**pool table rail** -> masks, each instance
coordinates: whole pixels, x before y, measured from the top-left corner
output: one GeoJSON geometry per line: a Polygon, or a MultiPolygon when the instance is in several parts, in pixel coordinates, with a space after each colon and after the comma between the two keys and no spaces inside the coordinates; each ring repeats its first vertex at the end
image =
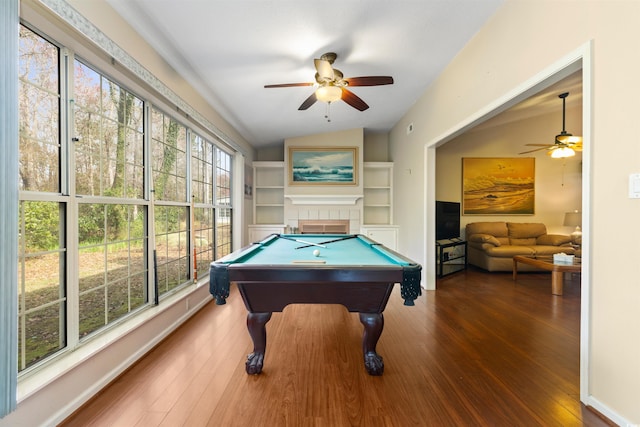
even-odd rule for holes
{"type": "MultiPolygon", "coordinates": [[[[246,262],[263,250],[268,250],[270,245],[274,243],[280,238],[280,234],[272,234],[261,241],[250,244],[212,263],[210,267],[210,292],[214,297],[218,305],[224,304],[229,294],[230,284],[234,282],[270,281],[309,282],[311,276],[313,281],[322,282],[350,281],[365,282],[380,282],[399,283],[401,287],[401,296],[408,307],[414,305],[414,300],[421,295],[421,266],[400,254],[362,235],[345,235],[350,238],[355,237],[370,249],[388,260],[390,264],[378,265],[354,265],[312,264],[292,264],[287,260],[262,264],[254,264],[246,262]]],[[[310,235],[293,235],[308,240],[310,235]]],[[[322,237],[331,240],[332,235],[322,235],[322,237]]]]}

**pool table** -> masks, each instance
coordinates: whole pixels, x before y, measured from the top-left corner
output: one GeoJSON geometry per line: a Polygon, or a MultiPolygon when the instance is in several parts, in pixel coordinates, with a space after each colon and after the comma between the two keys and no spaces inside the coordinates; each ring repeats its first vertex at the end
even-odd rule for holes
{"type": "Polygon", "coordinates": [[[210,291],[218,304],[224,304],[229,294],[230,283],[236,283],[248,311],[247,325],[254,347],[246,362],[247,374],[258,374],[262,371],[266,345],[266,324],[270,319],[273,312],[281,312],[287,304],[306,303],[329,304],[342,304],[351,312],[358,312],[360,320],[364,327],[362,344],[365,368],[370,375],[382,375],[384,368],[383,360],[376,352],[376,345],[383,329],[383,312],[395,283],[400,283],[402,296],[405,305],[414,305],[414,301],[420,294],[421,266],[405,257],[362,235],[298,234],[273,234],[260,241],[232,253],[212,263],[210,271],[210,291]]]}

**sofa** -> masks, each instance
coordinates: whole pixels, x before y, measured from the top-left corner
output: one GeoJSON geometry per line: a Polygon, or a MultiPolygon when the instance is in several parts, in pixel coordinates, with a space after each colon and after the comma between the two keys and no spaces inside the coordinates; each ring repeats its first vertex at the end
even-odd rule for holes
{"type": "MultiPolygon", "coordinates": [[[[571,235],[547,234],[546,226],[541,223],[527,223],[505,222],[495,221],[497,222],[476,222],[467,224],[465,228],[465,237],[468,243],[468,249],[467,260],[469,264],[492,272],[497,271],[513,271],[513,256],[520,255],[535,257],[551,257],[557,253],[574,254],[575,251],[571,244],[571,235]]],[[[535,267],[523,264],[518,266],[518,271],[536,271],[535,267]]]]}

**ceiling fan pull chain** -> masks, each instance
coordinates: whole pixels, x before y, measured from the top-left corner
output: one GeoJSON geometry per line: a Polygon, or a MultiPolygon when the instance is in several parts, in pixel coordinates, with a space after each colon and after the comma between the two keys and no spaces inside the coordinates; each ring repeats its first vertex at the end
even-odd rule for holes
{"type": "Polygon", "coordinates": [[[331,102],[328,102],[327,104],[325,116],[324,116],[327,120],[327,122],[331,122],[330,115],[330,110],[331,102]]]}

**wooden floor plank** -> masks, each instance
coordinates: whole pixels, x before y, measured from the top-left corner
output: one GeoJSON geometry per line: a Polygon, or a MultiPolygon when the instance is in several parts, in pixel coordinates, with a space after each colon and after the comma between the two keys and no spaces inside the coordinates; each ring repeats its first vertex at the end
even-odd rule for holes
{"type": "Polygon", "coordinates": [[[66,426],[293,426],[532,426],[600,426],[611,425],[579,402],[580,276],[566,279],[564,296],[551,295],[549,273],[522,273],[515,284],[509,274],[487,273],[473,268],[438,280],[438,290],[424,292],[413,307],[403,306],[397,286],[384,313],[385,326],[377,348],[385,363],[384,375],[372,378],[364,369],[361,350],[362,328],[356,313],[350,313],[340,305],[293,305],[274,315],[267,325],[267,349],[263,374],[249,377],[243,363],[252,346],[246,328],[246,309],[234,287],[226,306],[208,305],[105,390],[61,425],[66,426]]]}

